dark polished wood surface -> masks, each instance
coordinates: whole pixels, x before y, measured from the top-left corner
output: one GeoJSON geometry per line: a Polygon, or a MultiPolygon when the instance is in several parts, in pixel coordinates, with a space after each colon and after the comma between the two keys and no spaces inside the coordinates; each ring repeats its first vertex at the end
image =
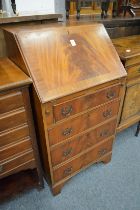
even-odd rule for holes
{"type": "Polygon", "coordinates": [[[21,46],[21,50],[24,55],[26,60],[26,64],[32,76],[33,80],[39,95],[42,102],[46,102],[69,94],[78,91],[107,82],[111,80],[117,79],[126,75],[123,67],[119,61],[119,58],[102,24],[92,24],[94,25],[84,26],[60,27],[36,29],[29,32],[20,32],[16,35],[17,39],[21,46]],[[75,40],[76,46],[74,47],[71,45],[70,40],[75,40]],[[110,63],[108,66],[108,60],[109,59],[110,63]],[[76,56],[80,53],[80,57],[76,56]],[[40,62],[35,62],[37,60],[40,62]],[[101,46],[104,45],[104,48],[101,46]],[[94,59],[91,57],[94,56],[94,59]],[[49,80],[46,78],[49,77],[49,80]]]}
{"type": "MultiPolygon", "coordinates": [[[[139,56],[140,56],[140,35],[136,35],[134,36],[122,37],[119,39],[120,38],[116,39],[115,40],[114,38],[113,43],[115,46],[119,55],[122,60],[126,60],[133,57],[139,56]]],[[[140,63],[140,57],[139,58],[139,62],[137,63],[140,63]]]]}

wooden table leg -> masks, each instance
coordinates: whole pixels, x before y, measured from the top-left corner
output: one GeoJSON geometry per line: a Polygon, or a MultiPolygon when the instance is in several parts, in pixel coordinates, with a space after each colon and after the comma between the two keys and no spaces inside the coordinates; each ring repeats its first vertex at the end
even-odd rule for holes
{"type": "Polygon", "coordinates": [[[80,19],[80,15],[81,5],[81,0],[77,0],[76,3],[77,16],[77,19],[80,19]]]}
{"type": "Polygon", "coordinates": [[[124,5],[123,8],[124,14],[124,18],[126,16],[126,12],[127,12],[133,17],[135,17],[136,14],[135,13],[133,10],[133,7],[131,5],[129,0],[126,0],[124,5]]]}
{"type": "Polygon", "coordinates": [[[69,19],[69,15],[70,7],[70,0],[65,0],[65,6],[66,14],[66,18],[69,19]]]}
{"type": "Polygon", "coordinates": [[[105,0],[101,2],[101,10],[102,10],[101,14],[101,18],[107,18],[108,15],[107,14],[109,8],[110,0],[107,1],[105,0]]]}
{"type": "Polygon", "coordinates": [[[2,0],[0,0],[0,15],[2,12],[3,8],[2,4],[2,0]]]}

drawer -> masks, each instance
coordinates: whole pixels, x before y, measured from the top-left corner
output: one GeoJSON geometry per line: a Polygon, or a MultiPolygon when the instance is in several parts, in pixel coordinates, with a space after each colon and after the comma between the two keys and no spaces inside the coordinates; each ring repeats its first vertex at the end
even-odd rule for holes
{"type": "Polygon", "coordinates": [[[24,106],[23,100],[22,93],[21,91],[12,91],[2,94],[0,94],[0,114],[1,114],[12,111],[13,110],[17,109],[23,106],[24,106]]]}
{"type": "Polygon", "coordinates": [[[128,58],[125,62],[125,67],[131,66],[132,65],[139,64],[140,62],[140,56],[134,56],[136,57],[128,58]]]}
{"type": "Polygon", "coordinates": [[[74,138],[66,143],[62,144],[51,149],[51,155],[52,165],[54,166],[59,164],[80,153],[96,144],[109,137],[110,137],[115,134],[116,123],[116,119],[107,123],[82,135],[74,138]]]}
{"type": "Polygon", "coordinates": [[[20,153],[24,152],[28,150],[31,150],[32,148],[32,146],[30,138],[28,136],[28,138],[24,140],[21,142],[19,142],[8,147],[3,147],[5,148],[0,149],[0,161],[4,161],[6,159],[12,158],[11,157],[19,154],[20,153]]]}
{"type": "Polygon", "coordinates": [[[60,123],[49,129],[48,132],[49,137],[50,145],[56,144],[79,133],[88,129],[117,115],[119,107],[119,100],[116,100],[112,102],[105,105],[100,106],[100,108],[98,108],[86,113],[62,123],[60,123]]]}
{"type": "Polygon", "coordinates": [[[28,125],[24,125],[22,126],[9,131],[4,132],[0,134],[0,147],[6,146],[6,145],[14,143],[18,141],[20,141],[24,138],[29,136],[29,130],[28,125]]]}
{"type": "Polygon", "coordinates": [[[110,101],[111,100],[119,97],[120,85],[115,85],[117,86],[112,86],[108,88],[103,89],[91,94],[82,96],[82,97],[77,98],[70,101],[64,102],[66,103],[57,104],[53,106],[54,117],[56,122],[63,119],[78,113],[94,107],[99,105],[110,101]]]}
{"type": "Polygon", "coordinates": [[[140,63],[139,65],[131,66],[132,67],[127,67],[127,69],[126,69],[128,73],[127,79],[128,78],[129,79],[137,77],[140,77],[140,63]]]}
{"type": "Polygon", "coordinates": [[[64,165],[63,166],[54,168],[53,175],[54,173],[54,182],[57,182],[69,176],[70,176],[77,171],[78,171],[89,164],[93,162],[95,162],[100,159],[105,155],[111,151],[112,151],[112,147],[113,139],[112,139],[105,141],[106,142],[100,144],[96,147],[95,147],[91,150],[84,154],[76,158],[64,165]]]}
{"type": "Polygon", "coordinates": [[[19,109],[19,110],[12,112],[13,113],[3,115],[2,118],[0,115],[0,132],[5,131],[5,130],[14,128],[14,127],[22,125],[26,123],[27,121],[26,116],[25,109],[19,109]]]}
{"type": "Polygon", "coordinates": [[[29,151],[21,155],[9,160],[2,163],[0,163],[0,178],[2,178],[8,175],[14,174],[15,173],[19,171],[31,168],[35,168],[35,164],[34,155],[32,150],[29,151]]]}

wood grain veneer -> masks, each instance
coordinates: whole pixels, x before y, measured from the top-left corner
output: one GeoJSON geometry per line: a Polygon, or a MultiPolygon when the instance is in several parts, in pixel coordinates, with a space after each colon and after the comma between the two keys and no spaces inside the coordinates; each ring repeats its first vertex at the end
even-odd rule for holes
{"type": "MultiPolygon", "coordinates": [[[[18,49],[19,53],[17,57],[22,57],[22,62],[25,66],[28,72],[33,81],[32,98],[34,106],[34,114],[38,131],[40,150],[45,176],[48,180],[54,194],[58,194],[66,181],[74,175],[94,163],[102,161],[107,164],[111,159],[113,141],[115,136],[117,123],[118,123],[124,94],[126,72],[102,24],[98,24],[77,26],[67,26],[50,25],[31,27],[10,27],[5,28],[5,37],[14,37],[13,47],[18,49]],[[75,41],[75,46],[72,46],[70,39],[75,41]]],[[[10,53],[10,58],[20,65],[13,53],[11,55],[12,49],[10,38],[7,41],[7,49],[10,53]]]]}
{"type": "Polygon", "coordinates": [[[13,63],[7,58],[2,58],[4,59],[0,59],[0,79],[1,77],[0,84],[0,179],[24,170],[29,169],[36,169],[38,174],[40,187],[43,184],[40,165],[37,146],[36,142],[36,138],[32,116],[30,101],[28,90],[29,86],[31,83],[31,79],[26,75],[13,63]]]}
{"type": "Polygon", "coordinates": [[[114,39],[112,40],[114,45],[115,46],[117,51],[128,74],[125,92],[125,96],[122,109],[120,122],[119,124],[118,131],[123,131],[121,130],[125,129],[134,124],[140,120],[140,99],[139,95],[140,91],[140,40],[140,35],[134,35],[136,36],[131,36],[114,39]]]}
{"type": "Polygon", "coordinates": [[[102,141],[105,138],[107,138],[113,135],[115,131],[116,127],[116,116],[115,119],[112,120],[108,122],[104,122],[104,124],[92,129],[92,128],[82,134],[75,137],[68,139],[70,140],[65,141],[58,145],[52,145],[51,150],[52,165],[55,166],[69,159],[74,156],[91,147],[102,141]],[[78,148],[77,146],[78,144],[78,148]]]}
{"type": "Polygon", "coordinates": [[[0,114],[5,113],[11,111],[15,109],[19,109],[19,108],[23,107],[24,103],[23,105],[23,100],[21,91],[17,91],[13,90],[15,91],[10,91],[8,95],[8,91],[5,95],[5,93],[2,95],[1,93],[0,102],[0,114]],[[15,100],[17,101],[15,104],[15,100]]]}

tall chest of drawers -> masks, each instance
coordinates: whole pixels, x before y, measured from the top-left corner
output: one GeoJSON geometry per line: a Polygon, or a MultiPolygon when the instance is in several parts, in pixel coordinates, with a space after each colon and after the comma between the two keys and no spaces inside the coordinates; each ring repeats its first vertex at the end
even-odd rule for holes
{"type": "MultiPolygon", "coordinates": [[[[113,141],[115,136],[118,118],[122,104],[122,97],[124,90],[124,86],[126,73],[112,44],[102,24],[94,25],[88,26],[58,27],[49,27],[26,28],[26,30],[19,28],[10,28],[5,30],[5,35],[8,45],[11,36],[14,36],[17,51],[19,52],[18,56],[23,58],[24,66],[24,71],[28,72],[34,82],[33,97],[35,109],[36,119],[38,127],[39,140],[44,168],[45,175],[48,179],[54,194],[59,193],[65,182],[74,175],[94,163],[102,161],[105,163],[109,162],[111,158],[113,141]]],[[[9,49],[9,57],[16,62],[16,58],[9,49]]]]}
{"type": "Polygon", "coordinates": [[[31,79],[24,74],[20,69],[7,58],[2,58],[0,61],[0,179],[24,170],[29,169],[37,169],[40,187],[43,184],[38,153],[35,134],[33,125],[29,94],[28,92],[28,88],[31,83],[31,79]]]}
{"type": "Polygon", "coordinates": [[[127,80],[126,84],[124,101],[123,106],[122,112],[119,125],[118,127],[118,131],[120,131],[134,124],[140,120],[140,35],[134,35],[136,36],[131,36],[119,38],[113,40],[113,44],[114,44],[122,62],[128,74],[127,76],[127,80]]]}

